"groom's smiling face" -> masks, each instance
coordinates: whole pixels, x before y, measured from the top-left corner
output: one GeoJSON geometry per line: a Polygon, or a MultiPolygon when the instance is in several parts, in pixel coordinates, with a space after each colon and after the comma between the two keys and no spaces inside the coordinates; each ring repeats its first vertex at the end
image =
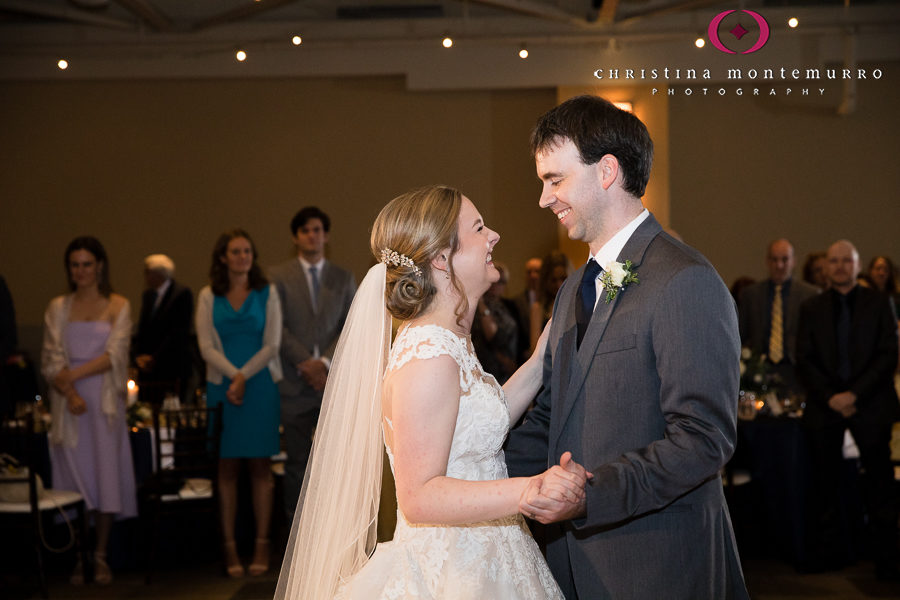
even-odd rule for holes
{"type": "Polygon", "coordinates": [[[537,174],[543,185],[539,205],[552,211],[566,229],[570,239],[583,241],[589,243],[599,235],[599,220],[595,203],[598,192],[604,191],[598,179],[597,165],[583,165],[576,145],[568,138],[564,143],[548,146],[535,155],[537,174]]]}

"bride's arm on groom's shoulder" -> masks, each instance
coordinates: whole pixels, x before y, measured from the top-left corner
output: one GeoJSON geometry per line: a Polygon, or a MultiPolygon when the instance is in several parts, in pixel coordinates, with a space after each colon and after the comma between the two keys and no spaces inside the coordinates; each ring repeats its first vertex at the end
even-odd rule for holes
{"type": "Polygon", "coordinates": [[[540,336],[535,350],[526,362],[508,379],[503,388],[510,414],[510,425],[517,423],[539,391],[542,383],[544,358],[552,319],[545,326],[540,336]]]}

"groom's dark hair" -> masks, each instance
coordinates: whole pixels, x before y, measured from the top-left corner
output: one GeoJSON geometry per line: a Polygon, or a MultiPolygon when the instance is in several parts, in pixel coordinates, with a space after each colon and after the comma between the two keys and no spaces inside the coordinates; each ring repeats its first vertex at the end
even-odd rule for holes
{"type": "Polygon", "coordinates": [[[639,198],[643,196],[649,177],[653,154],[653,144],[645,125],[633,114],[618,108],[608,101],[597,96],[581,95],[570,99],[541,116],[532,132],[530,143],[533,156],[551,147],[560,146],[570,139],[578,150],[582,163],[588,165],[596,163],[605,155],[610,154],[617,159],[623,172],[625,190],[639,198]]]}

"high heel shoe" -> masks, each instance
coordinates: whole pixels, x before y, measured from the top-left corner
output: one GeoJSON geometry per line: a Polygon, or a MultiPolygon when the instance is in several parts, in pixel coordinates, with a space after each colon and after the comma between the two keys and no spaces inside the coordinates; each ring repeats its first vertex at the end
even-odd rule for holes
{"type": "Polygon", "coordinates": [[[224,542],[223,547],[224,555],[226,566],[226,571],[229,577],[234,578],[240,578],[244,576],[245,572],[244,568],[241,563],[237,551],[235,541],[224,542]]]}
{"type": "Polygon", "coordinates": [[[255,544],[255,549],[253,561],[249,566],[248,572],[252,576],[258,576],[263,574],[269,569],[269,539],[257,538],[255,544]]]}
{"type": "Polygon", "coordinates": [[[107,585],[111,583],[113,577],[109,565],[105,562],[106,554],[104,553],[95,553],[94,560],[94,582],[100,585],[107,585]]]}
{"type": "Polygon", "coordinates": [[[81,586],[85,584],[83,564],[80,558],[78,558],[75,566],[70,576],[69,580],[71,585],[76,586],[81,586]]]}

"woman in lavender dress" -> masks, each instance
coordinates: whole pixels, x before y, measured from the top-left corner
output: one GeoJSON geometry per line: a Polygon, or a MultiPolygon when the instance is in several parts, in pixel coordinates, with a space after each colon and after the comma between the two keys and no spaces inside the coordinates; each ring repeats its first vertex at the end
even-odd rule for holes
{"type": "MultiPolygon", "coordinates": [[[[53,299],[46,310],[42,356],[42,372],[50,386],[50,399],[53,422],[50,434],[50,451],[54,488],[73,490],[82,494],[95,523],[94,578],[97,583],[110,583],[112,576],[106,558],[107,542],[114,517],[131,517],[137,514],[133,466],[125,416],[128,349],[131,328],[130,307],[126,298],[111,292],[108,261],[104,248],[97,239],[87,236],[74,239],[67,248],[64,257],[70,293],[53,299]]],[[[81,583],[81,568],[79,564],[73,573],[72,583],[81,583]]]]}

